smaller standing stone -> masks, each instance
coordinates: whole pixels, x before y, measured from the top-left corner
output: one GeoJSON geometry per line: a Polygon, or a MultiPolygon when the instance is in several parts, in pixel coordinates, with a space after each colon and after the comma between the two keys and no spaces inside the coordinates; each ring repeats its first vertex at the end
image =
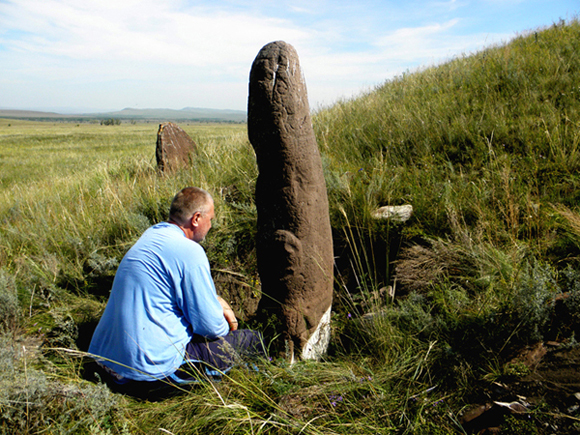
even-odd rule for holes
{"type": "Polygon", "coordinates": [[[191,156],[196,150],[196,144],[184,130],[174,123],[168,122],[159,125],[159,129],[157,134],[156,153],[156,157],[158,169],[162,171],[171,171],[181,167],[189,166],[191,162],[191,156]]]}

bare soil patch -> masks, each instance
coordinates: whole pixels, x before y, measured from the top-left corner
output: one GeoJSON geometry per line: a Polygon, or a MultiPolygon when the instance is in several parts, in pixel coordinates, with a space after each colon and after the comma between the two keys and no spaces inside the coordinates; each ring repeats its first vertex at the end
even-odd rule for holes
{"type": "Polygon", "coordinates": [[[486,434],[497,433],[562,434],[580,434],[580,347],[552,342],[540,343],[522,350],[511,362],[529,371],[525,376],[506,382],[497,382],[483,393],[481,403],[475,403],[463,414],[462,423],[468,433],[486,434]]]}

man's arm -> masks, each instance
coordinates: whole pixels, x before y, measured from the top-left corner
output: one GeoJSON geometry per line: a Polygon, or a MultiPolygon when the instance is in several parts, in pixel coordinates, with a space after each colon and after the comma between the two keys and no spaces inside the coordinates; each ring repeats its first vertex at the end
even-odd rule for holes
{"type": "MultiPolygon", "coordinates": [[[[181,279],[178,305],[191,326],[193,333],[212,339],[227,335],[231,329],[230,325],[224,315],[224,308],[218,298],[207,260],[203,251],[199,252],[191,250],[182,268],[186,271],[181,279]]],[[[192,243],[199,250],[203,249],[199,245],[192,243]]]]}
{"type": "Polygon", "coordinates": [[[222,307],[224,312],[224,316],[230,327],[230,331],[234,331],[238,329],[238,322],[236,318],[235,314],[231,307],[229,305],[222,297],[218,296],[218,300],[220,303],[222,307]]]}

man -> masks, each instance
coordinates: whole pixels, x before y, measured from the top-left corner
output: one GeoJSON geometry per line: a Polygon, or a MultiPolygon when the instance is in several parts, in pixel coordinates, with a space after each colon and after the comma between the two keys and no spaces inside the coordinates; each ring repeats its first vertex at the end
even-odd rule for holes
{"type": "Polygon", "coordinates": [[[89,350],[95,357],[104,374],[117,391],[130,392],[152,386],[154,382],[167,384],[187,382],[194,378],[192,360],[208,374],[217,374],[227,371],[232,365],[232,356],[245,352],[263,354],[261,337],[252,330],[239,330],[236,316],[226,301],[217,296],[205,251],[199,244],[210,230],[214,212],[214,204],[210,194],[200,188],[188,187],[179,192],[172,201],[168,222],[162,222],[148,229],[124,257],[119,266],[105,311],[94,333],[89,350]]]}

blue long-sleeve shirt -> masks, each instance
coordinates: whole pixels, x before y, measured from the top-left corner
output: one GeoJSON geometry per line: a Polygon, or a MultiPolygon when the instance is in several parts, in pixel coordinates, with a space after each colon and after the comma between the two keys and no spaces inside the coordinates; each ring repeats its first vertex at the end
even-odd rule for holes
{"type": "Polygon", "coordinates": [[[103,315],[94,333],[88,352],[101,358],[97,360],[125,379],[151,381],[171,375],[184,361],[185,348],[195,333],[212,339],[228,334],[229,328],[218,299],[205,252],[199,244],[186,238],[182,230],[175,225],[164,222],[149,228],[127,253],[119,265],[108,302],[103,315]]]}

